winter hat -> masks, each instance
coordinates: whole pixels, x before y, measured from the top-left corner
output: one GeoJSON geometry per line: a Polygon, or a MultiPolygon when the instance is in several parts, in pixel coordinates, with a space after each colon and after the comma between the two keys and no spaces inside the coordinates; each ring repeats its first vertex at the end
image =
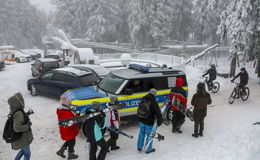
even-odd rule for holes
{"type": "Polygon", "coordinates": [[[111,96],[110,99],[110,103],[112,104],[116,104],[118,100],[117,96],[111,96]]]}
{"type": "Polygon", "coordinates": [[[71,101],[64,96],[61,96],[60,101],[61,104],[67,107],[71,105],[71,101]]]}
{"type": "Polygon", "coordinates": [[[183,87],[184,81],[184,79],[180,77],[176,79],[176,86],[181,87],[183,87]]]}
{"type": "Polygon", "coordinates": [[[245,71],[246,70],[245,67],[243,67],[239,70],[241,71],[245,71]]]}
{"type": "Polygon", "coordinates": [[[157,90],[153,88],[148,92],[151,94],[155,96],[157,95],[157,90]]]}
{"type": "Polygon", "coordinates": [[[92,103],[92,107],[91,108],[95,110],[101,110],[102,108],[100,102],[93,101],[95,102],[92,103]]]}
{"type": "Polygon", "coordinates": [[[17,99],[23,108],[25,107],[24,99],[21,93],[19,92],[15,93],[14,95],[17,99]]]}
{"type": "Polygon", "coordinates": [[[205,84],[201,82],[199,82],[197,86],[198,89],[204,89],[205,88],[205,84]]]}

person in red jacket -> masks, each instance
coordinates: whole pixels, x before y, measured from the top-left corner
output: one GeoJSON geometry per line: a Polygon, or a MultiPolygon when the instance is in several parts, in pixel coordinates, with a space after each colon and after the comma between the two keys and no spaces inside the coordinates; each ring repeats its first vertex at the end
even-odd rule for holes
{"type": "MultiPolygon", "coordinates": [[[[79,130],[78,125],[73,125],[69,127],[59,126],[60,131],[61,139],[65,141],[65,142],[62,146],[59,151],[56,152],[60,157],[65,158],[64,152],[68,147],[68,159],[75,159],[79,156],[74,153],[74,147],[76,143],[75,137],[79,134],[79,130]]],[[[72,108],[70,101],[68,101],[65,97],[61,97],[61,101],[62,105],[58,108],[57,107],[57,112],[58,120],[60,121],[65,119],[72,118],[77,116],[72,108]]]]}
{"type": "Polygon", "coordinates": [[[185,116],[184,114],[186,110],[187,104],[187,94],[185,90],[183,88],[184,83],[184,79],[180,77],[176,79],[176,86],[172,88],[170,93],[171,107],[173,108],[172,123],[172,132],[175,133],[175,132],[182,133],[182,132],[180,129],[185,120],[185,116]]]}

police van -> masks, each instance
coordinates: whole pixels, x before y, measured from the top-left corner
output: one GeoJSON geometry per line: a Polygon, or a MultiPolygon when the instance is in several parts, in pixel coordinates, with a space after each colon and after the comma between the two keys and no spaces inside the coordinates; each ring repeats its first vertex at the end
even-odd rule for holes
{"type": "Polygon", "coordinates": [[[169,95],[171,88],[175,86],[176,82],[176,78],[181,77],[184,79],[184,88],[188,93],[188,86],[185,73],[183,71],[177,70],[171,68],[149,67],[137,64],[130,64],[129,68],[125,69],[117,70],[110,72],[98,85],[89,87],[69,90],[63,94],[71,103],[72,105],[76,106],[79,111],[84,114],[86,109],[91,107],[92,102],[96,101],[101,103],[103,108],[105,109],[106,103],[110,101],[110,96],[113,95],[117,96],[120,103],[126,103],[125,107],[119,110],[122,117],[134,115],[136,114],[138,106],[141,101],[141,98],[147,94],[151,88],[155,88],[157,91],[156,101],[157,101],[160,107],[166,102],[170,100],[169,95]]]}

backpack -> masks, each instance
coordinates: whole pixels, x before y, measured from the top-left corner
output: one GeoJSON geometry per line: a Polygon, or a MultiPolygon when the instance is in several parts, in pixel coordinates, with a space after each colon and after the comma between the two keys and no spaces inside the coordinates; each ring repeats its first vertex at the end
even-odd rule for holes
{"type": "Polygon", "coordinates": [[[7,143],[11,143],[16,141],[20,139],[22,135],[22,134],[20,131],[19,133],[14,131],[13,126],[13,118],[14,114],[18,111],[21,111],[20,110],[14,111],[10,117],[9,116],[5,124],[3,134],[3,138],[6,142],[7,143]]]}
{"type": "Polygon", "coordinates": [[[151,114],[151,102],[145,99],[141,99],[143,100],[141,101],[137,110],[137,113],[138,117],[143,118],[148,118],[151,114]]]}

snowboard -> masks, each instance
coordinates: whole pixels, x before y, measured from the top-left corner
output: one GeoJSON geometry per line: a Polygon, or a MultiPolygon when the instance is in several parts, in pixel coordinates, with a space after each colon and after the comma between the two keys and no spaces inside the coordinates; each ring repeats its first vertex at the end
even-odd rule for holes
{"type": "MultiPolygon", "coordinates": [[[[178,99],[179,98],[174,97],[173,101],[173,105],[177,108],[192,121],[193,121],[193,114],[192,107],[188,108],[181,103],[178,99]]],[[[169,125],[170,122],[169,121],[167,118],[167,116],[168,112],[167,112],[171,106],[170,100],[169,102],[165,102],[162,108],[161,107],[162,116],[163,114],[164,124],[169,125]]]]}
{"type": "Polygon", "coordinates": [[[131,139],[135,138],[134,137],[134,136],[128,134],[120,130],[117,130],[114,128],[107,127],[107,130],[111,132],[115,132],[116,133],[127,137],[131,139]]]}
{"type": "MultiPolygon", "coordinates": [[[[164,136],[158,133],[157,131],[158,127],[157,124],[157,120],[155,120],[152,130],[150,134],[151,138],[149,141],[147,141],[144,147],[144,151],[146,151],[147,153],[149,145],[153,142],[154,139],[158,139],[158,141],[164,140],[164,136]]],[[[147,136],[146,138],[148,138],[147,136]]]]}
{"type": "Polygon", "coordinates": [[[106,108],[101,111],[91,113],[80,116],[75,117],[67,119],[62,120],[57,123],[61,126],[68,127],[69,127],[76,124],[80,124],[80,123],[85,121],[86,120],[102,114],[102,112],[105,113],[115,110],[117,110],[123,108],[125,105],[125,103],[121,103],[121,104],[116,105],[110,108],[106,108]]]}

